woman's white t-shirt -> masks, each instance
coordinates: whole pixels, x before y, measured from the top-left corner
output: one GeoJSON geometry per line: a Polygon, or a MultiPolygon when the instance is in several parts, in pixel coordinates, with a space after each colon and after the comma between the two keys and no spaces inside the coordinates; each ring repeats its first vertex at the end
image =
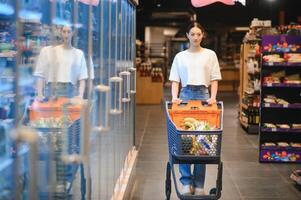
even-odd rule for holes
{"type": "MultiPolygon", "coordinates": [[[[34,75],[40,77],[45,78],[46,83],[50,82],[71,83],[75,86],[78,80],[88,79],[88,74],[86,62],[84,54],[80,49],[73,48],[65,48],[61,45],[59,45],[54,47],[50,46],[45,47],[42,49],[38,58],[34,75]]],[[[94,71],[90,73],[90,78],[94,80],[94,71]]],[[[93,65],[90,70],[93,71],[93,65]]]]}
{"type": "Polygon", "coordinates": [[[171,81],[181,82],[183,88],[188,85],[203,85],[207,87],[209,86],[211,81],[216,80],[221,80],[221,76],[220,69],[217,57],[214,51],[204,48],[198,52],[190,52],[187,50],[178,53],[175,57],[172,65],[170,74],[169,79],[171,81]]]}

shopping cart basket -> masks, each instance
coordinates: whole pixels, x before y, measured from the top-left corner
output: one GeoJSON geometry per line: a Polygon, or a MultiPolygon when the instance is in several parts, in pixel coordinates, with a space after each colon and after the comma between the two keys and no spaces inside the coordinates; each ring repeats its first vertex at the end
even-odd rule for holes
{"type": "MultiPolygon", "coordinates": [[[[53,160],[55,163],[56,183],[56,187],[52,195],[55,199],[68,199],[72,186],[75,177],[79,167],[80,167],[81,171],[80,177],[81,179],[81,187],[82,197],[86,196],[85,195],[85,180],[83,168],[83,164],[79,164],[75,163],[69,164],[64,163],[62,159],[63,154],[71,155],[80,153],[80,118],[71,123],[68,127],[60,128],[35,128],[39,135],[39,149],[40,147],[39,156],[39,161],[47,162],[46,166],[50,164],[53,160]],[[66,148],[64,153],[64,141],[66,141],[66,148]],[[50,152],[49,146],[52,146],[53,152],[50,152]],[[52,158],[50,161],[49,157],[52,153],[52,158]]],[[[41,192],[40,193],[41,198],[49,196],[47,191],[41,192]]],[[[49,180],[50,177],[44,177],[47,179],[45,181],[49,180]]]]}
{"type": "Polygon", "coordinates": [[[182,200],[197,200],[218,199],[221,197],[222,185],[223,164],[221,161],[221,148],[223,124],[223,103],[219,102],[213,105],[209,105],[205,102],[199,101],[189,101],[188,103],[174,104],[170,102],[166,102],[166,114],[168,138],[169,160],[166,169],[166,176],[165,187],[166,199],[169,200],[171,193],[171,173],[172,173],[177,196],[182,200]],[[209,195],[183,195],[179,192],[177,184],[176,177],[173,165],[176,164],[214,164],[218,165],[216,187],[211,189],[209,195]],[[200,122],[204,122],[215,128],[208,130],[193,129],[189,130],[185,130],[182,125],[185,118],[193,118],[200,122]],[[193,149],[193,143],[197,143],[198,149],[197,150],[193,149]]]}

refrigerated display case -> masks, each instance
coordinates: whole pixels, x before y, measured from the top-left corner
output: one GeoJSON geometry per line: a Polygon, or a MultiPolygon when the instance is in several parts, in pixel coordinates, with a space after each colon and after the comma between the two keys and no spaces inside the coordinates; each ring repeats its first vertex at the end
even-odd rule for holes
{"type": "MultiPolygon", "coordinates": [[[[134,62],[135,42],[135,10],[136,4],[131,1],[124,0],[108,1],[94,1],[91,6],[88,1],[52,1],[17,0],[14,4],[0,3],[0,78],[0,120],[0,199],[8,199],[12,196],[16,199],[65,199],[69,198],[108,199],[120,192],[117,186],[123,183],[124,168],[128,169],[134,145],[135,70],[134,62]],[[88,77],[86,82],[84,99],[55,97],[51,96],[38,101],[36,87],[38,78],[35,73],[37,62],[41,62],[42,54],[47,48],[52,53],[62,41],[62,30],[64,26],[71,27],[73,35],[72,46],[82,51],[86,62],[88,77]],[[119,87],[111,87],[110,80],[118,80],[119,87]],[[9,136],[15,128],[13,139],[9,136]],[[118,111],[113,113],[111,107],[118,111]],[[14,177],[11,180],[5,177],[14,177]],[[1,6],[6,6],[4,11],[1,6]]],[[[58,60],[49,53],[50,58],[55,58],[45,65],[51,69],[58,60]]]]}

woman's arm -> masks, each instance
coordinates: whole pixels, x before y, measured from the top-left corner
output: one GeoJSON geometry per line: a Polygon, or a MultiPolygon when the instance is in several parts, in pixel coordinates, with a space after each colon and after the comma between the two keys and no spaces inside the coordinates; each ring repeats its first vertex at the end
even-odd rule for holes
{"type": "Polygon", "coordinates": [[[171,90],[172,98],[172,102],[175,103],[181,103],[182,101],[182,100],[178,98],[179,86],[179,82],[172,81],[171,90]]]}
{"type": "Polygon", "coordinates": [[[83,98],[85,90],[86,81],[83,79],[84,80],[80,80],[79,83],[79,93],[78,97],[83,98]]]}
{"type": "Polygon", "coordinates": [[[45,82],[43,78],[37,77],[36,88],[37,86],[36,90],[37,88],[37,94],[36,99],[39,100],[43,100],[44,96],[43,92],[44,88],[44,86],[45,82]]]}
{"type": "Polygon", "coordinates": [[[211,80],[211,93],[210,98],[206,101],[210,104],[216,103],[216,99],[218,87],[218,82],[217,80],[213,80],[212,82],[211,80]]]}

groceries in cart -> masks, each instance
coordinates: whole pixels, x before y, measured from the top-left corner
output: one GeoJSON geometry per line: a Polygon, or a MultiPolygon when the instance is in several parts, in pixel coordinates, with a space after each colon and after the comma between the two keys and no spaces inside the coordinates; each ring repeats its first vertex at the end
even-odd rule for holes
{"type": "Polygon", "coordinates": [[[60,117],[53,117],[43,118],[43,117],[32,121],[30,122],[30,126],[37,128],[62,128],[66,126],[66,127],[72,124],[72,121],[70,117],[68,116],[62,116],[60,117]]]}
{"type": "Polygon", "coordinates": [[[220,118],[221,114],[221,110],[217,104],[209,105],[205,102],[194,100],[195,101],[190,101],[186,103],[176,104],[172,104],[172,108],[169,111],[170,118],[179,130],[198,131],[220,130],[221,120],[220,118]]]}
{"type": "Polygon", "coordinates": [[[216,155],[217,149],[217,144],[218,136],[216,135],[183,135],[181,136],[182,148],[183,154],[193,155],[197,156],[198,155],[208,155],[212,156],[216,155]]]}
{"type": "Polygon", "coordinates": [[[181,125],[180,123],[180,128],[184,129],[182,130],[195,131],[203,131],[218,130],[218,128],[214,126],[211,126],[208,121],[204,121],[198,120],[194,118],[190,117],[188,117],[183,119],[183,123],[181,125]]]}
{"type": "Polygon", "coordinates": [[[78,104],[71,103],[71,99],[70,99],[63,97],[59,97],[55,99],[54,99],[44,102],[34,101],[30,107],[29,108],[29,120],[32,121],[38,120],[42,118],[55,118],[55,120],[62,117],[63,116],[68,116],[72,122],[80,118],[81,106],[82,105],[78,104]]]}
{"type": "Polygon", "coordinates": [[[192,100],[185,103],[177,104],[173,104],[169,107],[168,112],[171,121],[176,128],[177,129],[171,136],[179,139],[178,147],[173,149],[176,150],[177,148],[177,155],[192,156],[218,156],[220,152],[221,133],[222,129],[221,122],[222,121],[221,117],[222,109],[219,104],[209,105],[205,102],[192,100]]]}

